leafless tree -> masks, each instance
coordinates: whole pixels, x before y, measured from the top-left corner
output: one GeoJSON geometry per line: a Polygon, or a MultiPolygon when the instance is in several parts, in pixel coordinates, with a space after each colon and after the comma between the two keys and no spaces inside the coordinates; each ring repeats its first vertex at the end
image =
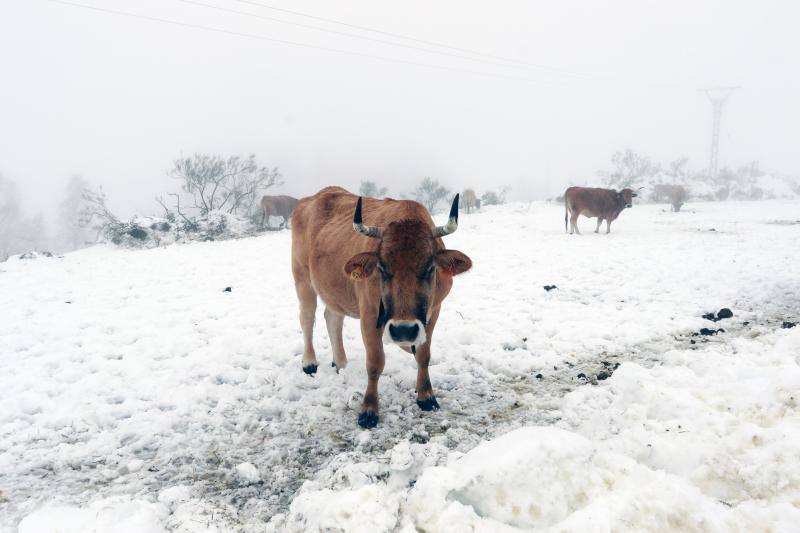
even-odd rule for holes
{"type": "Polygon", "coordinates": [[[610,171],[601,171],[597,173],[606,179],[608,185],[612,187],[621,188],[634,186],[640,178],[653,176],[659,172],[660,166],[648,157],[639,154],[628,148],[627,150],[614,153],[611,161],[614,169],[610,171]]]}
{"type": "Polygon", "coordinates": [[[84,202],[83,197],[84,191],[89,188],[89,184],[83,177],[76,175],[72,175],[67,184],[64,198],[59,206],[59,241],[70,250],[77,249],[84,245],[86,240],[86,227],[81,225],[81,211],[84,202]]]}
{"type": "Polygon", "coordinates": [[[82,190],[81,199],[83,204],[79,212],[79,225],[83,228],[90,228],[96,231],[95,241],[99,239],[100,235],[107,234],[122,227],[123,223],[114,214],[107,205],[107,197],[102,188],[98,186],[97,191],[87,187],[82,190]]]}
{"type": "Polygon", "coordinates": [[[379,187],[374,181],[366,180],[362,180],[360,184],[359,190],[359,194],[362,196],[374,198],[384,198],[388,190],[386,187],[379,187]]]}
{"type": "Polygon", "coordinates": [[[226,158],[196,153],[190,157],[176,159],[168,175],[180,181],[182,190],[191,195],[194,205],[203,215],[211,211],[218,210],[233,214],[251,214],[260,199],[261,193],[271,187],[282,184],[281,176],[278,169],[257,165],[254,154],[244,158],[233,156],[226,158]]]}
{"type": "Polygon", "coordinates": [[[417,201],[421,203],[427,208],[429,212],[433,214],[436,207],[440,202],[448,197],[450,191],[436,180],[429,177],[425,177],[414,192],[414,196],[417,201]]]}
{"type": "Polygon", "coordinates": [[[670,162],[666,174],[672,178],[673,185],[674,183],[685,181],[689,175],[688,164],[689,159],[686,157],[681,157],[670,162]]]}

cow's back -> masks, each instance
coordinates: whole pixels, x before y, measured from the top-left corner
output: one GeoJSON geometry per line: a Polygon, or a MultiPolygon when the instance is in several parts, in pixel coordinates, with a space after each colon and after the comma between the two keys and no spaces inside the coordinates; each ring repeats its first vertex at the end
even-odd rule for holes
{"type": "Polygon", "coordinates": [[[564,198],[566,204],[570,211],[588,216],[603,216],[612,214],[615,210],[614,195],[614,191],[601,188],[577,187],[569,187],[565,192],[564,198]]]}
{"type": "Polygon", "coordinates": [[[284,195],[268,196],[266,195],[262,197],[261,204],[263,210],[270,216],[280,216],[288,219],[292,214],[298,200],[290,196],[284,195]]]}

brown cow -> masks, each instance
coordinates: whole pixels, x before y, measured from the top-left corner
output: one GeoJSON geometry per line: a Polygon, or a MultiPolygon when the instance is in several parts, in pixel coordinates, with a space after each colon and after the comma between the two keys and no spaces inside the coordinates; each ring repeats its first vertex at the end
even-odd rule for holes
{"type": "Polygon", "coordinates": [[[680,185],[660,184],[656,184],[653,189],[653,192],[651,196],[654,201],[659,202],[667,201],[671,206],[671,211],[679,212],[682,206],[688,198],[688,193],[684,187],[680,185]]]}
{"type": "Polygon", "coordinates": [[[313,196],[301,199],[295,210],[292,225],[292,268],[300,309],[300,321],[304,339],[302,367],[307,374],[314,374],[319,366],[311,340],[318,295],[326,306],[324,313],[333,354],[333,367],[344,368],[347,363],[342,337],[343,317],[358,318],[366,351],[367,385],[358,419],[359,426],[369,428],[377,425],[379,408],[377,384],[385,362],[383,342],[393,342],[414,355],[418,366],[416,393],[418,406],[425,411],[439,409],[432,388],[428,371],[431,341],[442,303],[452,287],[452,277],[468,270],[472,263],[466,255],[458,251],[445,249],[441,238],[457,230],[458,195],[454,198],[448,224],[436,227],[425,207],[415,201],[386,199],[382,200],[358,197],[339,187],[327,187],[313,196]],[[364,226],[362,218],[367,220],[376,226],[364,226]]]}
{"type": "Polygon", "coordinates": [[[598,233],[603,219],[607,222],[607,234],[610,233],[610,225],[618,216],[623,209],[632,207],[632,198],[639,195],[628,188],[618,191],[610,189],[578,187],[569,187],[564,193],[565,209],[565,231],[567,231],[567,223],[568,217],[571,226],[569,230],[570,235],[574,232],[580,234],[577,225],[577,218],[582,214],[587,217],[598,217],[595,233],[598,233]]]}
{"type": "Polygon", "coordinates": [[[280,216],[284,218],[283,226],[288,226],[290,218],[294,209],[298,202],[297,199],[290,196],[282,195],[274,196],[266,195],[262,197],[260,204],[263,212],[261,225],[268,221],[270,216],[280,216]]]}
{"type": "Polygon", "coordinates": [[[468,214],[474,209],[479,209],[479,202],[473,189],[465,189],[461,195],[461,203],[465,212],[468,214]]]}

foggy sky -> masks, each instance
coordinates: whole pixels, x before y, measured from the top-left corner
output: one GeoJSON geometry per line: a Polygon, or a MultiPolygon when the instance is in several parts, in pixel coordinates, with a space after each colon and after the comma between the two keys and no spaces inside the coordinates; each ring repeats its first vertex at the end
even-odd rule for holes
{"type": "MultiPolygon", "coordinates": [[[[510,80],[358,57],[100,13],[40,0],[3,0],[0,9],[0,173],[19,184],[28,212],[55,208],[70,174],[80,174],[94,184],[102,184],[121,215],[158,212],[152,196],[179,187],[165,174],[174,158],[197,151],[227,155],[255,153],[262,164],[280,167],[287,184],[276,191],[301,196],[333,183],[356,190],[360,179],[372,179],[389,186],[391,196],[410,191],[422,176],[433,176],[455,189],[472,187],[479,191],[509,183],[516,199],[558,194],[565,184],[590,182],[615,151],[630,147],[663,163],[686,154],[693,169],[707,166],[712,108],[698,87],[741,84],[724,109],[721,164],[734,166],[758,159],[766,170],[800,174],[797,143],[800,138],[800,38],[796,27],[800,12],[795,2],[666,2],[412,1],[390,3],[371,0],[258,0],[266,4],[590,75],[576,76],[540,69],[509,69],[312,31],[167,0],[74,0],[87,4],[234,31],[422,63],[534,80],[510,80]]],[[[229,8],[349,32],[354,30],[227,0],[200,0],[229,8]]]]}

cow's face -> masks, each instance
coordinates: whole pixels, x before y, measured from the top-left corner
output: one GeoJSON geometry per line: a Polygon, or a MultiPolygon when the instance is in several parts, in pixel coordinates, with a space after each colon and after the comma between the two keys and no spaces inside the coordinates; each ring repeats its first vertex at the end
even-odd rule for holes
{"type": "Polygon", "coordinates": [[[629,188],[626,188],[618,193],[621,203],[627,208],[632,208],[632,198],[636,197],[639,195],[629,188]]]}
{"type": "Polygon", "coordinates": [[[379,280],[380,292],[377,326],[384,329],[384,340],[406,347],[415,347],[423,344],[427,341],[426,329],[430,316],[432,298],[438,282],[469,270],[472,264],[470,258],[458,251],[444,249],[438,237],[427,223],[421,220],[410,219],[393,222],[380,229],[380,243],[378,251],[358,254],[348,261],[344,269],[346,274],[356,281],[375,276],[379,280]]]}

